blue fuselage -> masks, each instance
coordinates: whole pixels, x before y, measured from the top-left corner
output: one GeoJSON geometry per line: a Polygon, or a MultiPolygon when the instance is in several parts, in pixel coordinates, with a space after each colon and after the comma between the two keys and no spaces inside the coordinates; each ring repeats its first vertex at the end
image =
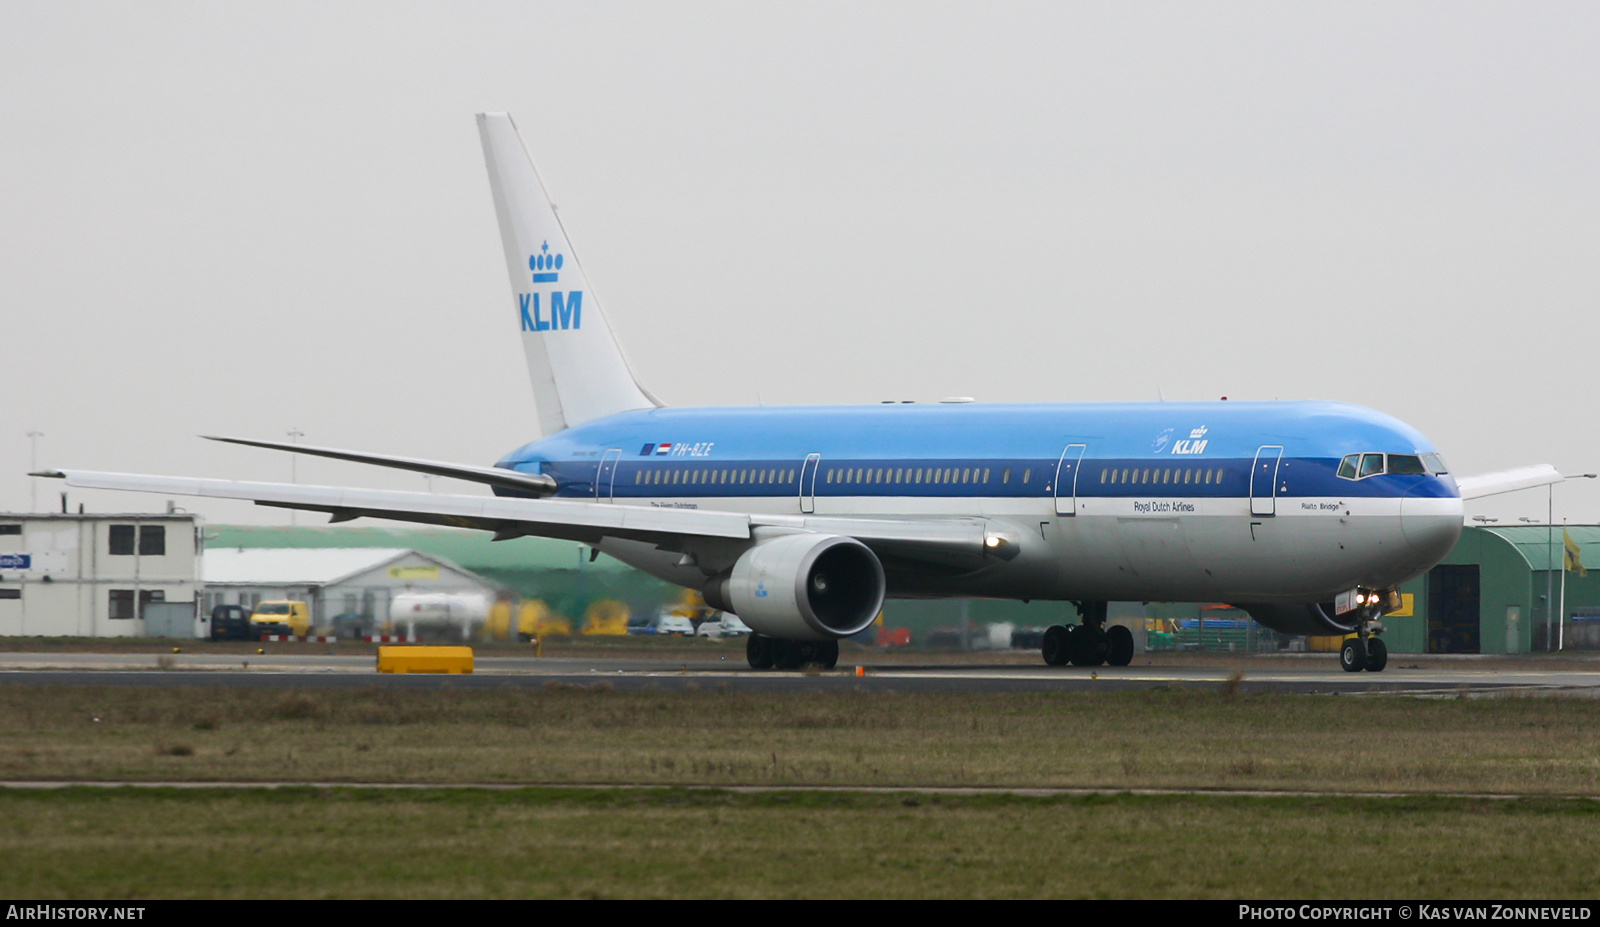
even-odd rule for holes
{"type": "MultiPolygon", "coordinates": [[[[906,518],[979,518],[1007,525],[1036,540],[1017,562],[964,576],[890,576],[893,594],[1160,600],[1323,601],[1355,585],[1383,588],[1425,571],[1450,551],[1461,529],[1461,501],[1453,479],[1437,465],[1419,471],[1417,458],[1438,459],[1432,443],[1410,426],[1371,409],[1330,402],[1163,402],[1103,404],[892,404],[846,407],[663,408],[618,414],[569,429],[511,452],[498,466],[554,477],[558,496],[648,506],[827,516],[906,518]]],[[[683,581],[663,558],[624,549],[624,559],[674,581],[683,581]]]]}

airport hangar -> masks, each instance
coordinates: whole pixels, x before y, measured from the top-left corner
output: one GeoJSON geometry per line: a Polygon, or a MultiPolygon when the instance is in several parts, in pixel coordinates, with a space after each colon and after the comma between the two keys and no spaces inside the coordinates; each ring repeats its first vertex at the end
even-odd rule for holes
{"type": "MultiPolygon", "coordinates": [[[[267,576],[255,591],[217,576],[219,586],[208,590],[202,578],[202,550],[364,548],[419,552],[418,563],[369,563],[401,571],[377,586],[354,587],[323,596],[322,611],[361,612],[378,588],[405,587],[407,568],[459,570],[486,587],[544,599],[559,613],[581,614],[595,598],[622,598],[639,613],[677,599],[676,589],[603,556],[591,562],[581,544],[532,538],[493,543],[481,532],[396,526],[207,526],[191,513],[0,514],[0,636],[186,636],[179,626],[193,626],[197,605],[238,603],[242,595],[289,594],[296,580],[267,576]]],[[[1453,552],[1430,573],[1402,586],[1404,608],[1384,620],[1392,653],[1523,653],[1550,650],[1600,650],[1600,577],[1564,569],[1564,529],[1579,553],[1579,563],[1600,565],[1600,526],[1467,526],[1453,552]]],[[[1005,622],[1021,626],[1052,624],[1064,603],[978,601],[965,607],[975,626],[1005,622]]],[[[955,624],[964,608],[960,602],[894,600],[887,604],[887,623],[913,627],[914,641],[936,626],[955,624]]],[[[1149,605],[1150,617],[1203,616],[1201,605],[1149,605]]],[[[326,582],[358,571],[341,574],[318,575],[326,582]]]]}
{"type": "Polygon", "coordinates": [[[289,600],[307,602],[311,627],[374,634],[389,622],[391,601],[402,593],[437,593],[480,596],[486,605],[506,593],[501,587],[444,559],[414,550],[385,548],[255,549],[212,547],[203,552],[198,636],[209,636],[208,617],[216,605],[239,605],[249,612],[262,601],[289,600]]]}

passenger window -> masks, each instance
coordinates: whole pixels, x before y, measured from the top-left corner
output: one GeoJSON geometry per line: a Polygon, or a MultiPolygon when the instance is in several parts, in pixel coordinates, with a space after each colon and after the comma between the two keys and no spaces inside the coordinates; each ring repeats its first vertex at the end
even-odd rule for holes
{"type": "Polygon", "coordinates": [[[1361,461],[1359,477],[1363,478],[1384,473],[1384,454],[1364,454],[1361,461]]]}
{"type": "Polygon", "coordinates": [[[1011,468],[1004,468],[1002,475],[1002,484],[1009,484],[1011,476],[1011,468]]]}
{"type": "Polygon", "coordinates": [[[1025,484],[1031,482],[1031,468],[1029,468],[1024,470],[1022,482],[1025,484]]]}
{"type": "Polygon", "coordinates": [[[1360,455],[1356,454],[1351,454],[1345,456],[1341,461],[1337,473],[1338,477],[1352,480],[1358,478],[1358,462],[1360,455]]]}

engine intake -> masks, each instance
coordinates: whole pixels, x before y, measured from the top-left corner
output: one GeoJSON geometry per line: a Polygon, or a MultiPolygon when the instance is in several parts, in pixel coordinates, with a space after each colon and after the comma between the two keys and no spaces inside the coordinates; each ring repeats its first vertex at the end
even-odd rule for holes
{"type": "Polygon", "coordinates": [[[703,592],[709,605],[735,614],[757,632],[775,638],[794,640],[827,640],[848,637],[868,628],[882,608],[887,584],[882,566],[870,549],[851,537],[816,534],[790,534],[763,541],[741,555],[730,571],[711,580],[703,592]]]}

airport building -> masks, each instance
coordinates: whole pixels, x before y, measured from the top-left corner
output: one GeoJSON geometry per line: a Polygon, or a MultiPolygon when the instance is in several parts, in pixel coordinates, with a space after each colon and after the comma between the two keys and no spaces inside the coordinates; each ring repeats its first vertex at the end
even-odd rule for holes
{"type": "Polygon", "coordinates": [[[1402,586],[1403,608],[1384,619],[1390,652],[1511,654],[1557,650],[1600,650],[1600,573],[1589,573],[1584,565],[1600,566],[1600,526],[1523,526],[1505,527],[1467,526],[1449,557],[1424,576],[1402,586]]]}
{"type": "Polygon", "coordinates": [[[116,637],[167,634],[176,628],[188,637],[194,625],[201,524],[193,514],[25,514],[0,514],[0,636],[67,636],[116,637]]]}
{"type": "Polygon", "coordinates": [[[209,615],[214,605],[239,605],[249,610],[262,601],[290,600],[307,602],[313,627],[338,631],[341,635],[378,633],[389,618],[392,599],[404,593],[435,593],[478,596],[490,603],[502,594],[503,588],[444,559],[413,550],[384,548],[242,549],[211,549],[204,555],[202,571],[202,615],[209,615]]]}

